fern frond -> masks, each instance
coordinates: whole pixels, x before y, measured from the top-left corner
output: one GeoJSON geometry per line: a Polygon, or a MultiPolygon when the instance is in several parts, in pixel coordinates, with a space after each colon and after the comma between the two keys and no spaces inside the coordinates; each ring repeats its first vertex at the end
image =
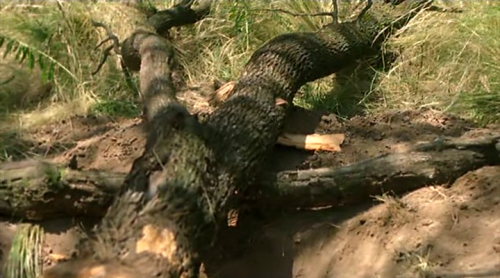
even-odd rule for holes
{"type": "Polygon", "coordinates": [[[80,80],[66,67],[61,63],[47,53],[27,44],[24,42],[6,35],[0,34],[0,49],[4,48],[3,55],[4,60],[8,55],[14,55],[14,59],[20,63],[23,63],[27,61],[28,66],[31,70],[35,69],[37,63],[42,73],[43,82],[46,83],[54,80],[56,69],[61,69],[77,82],[80,80]]]}

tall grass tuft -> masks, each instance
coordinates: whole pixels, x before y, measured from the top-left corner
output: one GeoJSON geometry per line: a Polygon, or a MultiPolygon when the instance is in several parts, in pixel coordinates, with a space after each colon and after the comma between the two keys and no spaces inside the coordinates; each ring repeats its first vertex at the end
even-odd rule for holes
{"type": "Polygon", "coordinates": [[[35,278],[41,275],[43,259],[42,258],[42,253],[44,233],[43,229],[39,225],[23,224],[20,225],[16,234],[13,240],[9,255],[6,261],[4,275],[5,278],[35,278]]]}

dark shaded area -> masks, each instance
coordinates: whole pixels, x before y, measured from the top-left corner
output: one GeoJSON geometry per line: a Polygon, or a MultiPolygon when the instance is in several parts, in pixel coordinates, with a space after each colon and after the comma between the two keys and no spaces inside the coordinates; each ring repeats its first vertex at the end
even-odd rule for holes
{"type": "Polygon", "coordinates": [[[311,106],[311,109],[324,111],[327,113],[335,113],[339,118],[348,119],[357,115],[363,115],[367,105],[373,102],[382,101],[376,90],[382,73],[387,73],[399,56],[394,52],[382,52],[359,60],[359,62],[351,65],[338,72],[332,77],[327,77],[330,81],[332,85],[332,90],[327,93],[319,95],[314,95],[306,94],[302,96],[311,106]]]}
{"type": "MultiPolygon", "coordinates": [[[[298,242],[294,236],[297,232],[312,229],[316,226],[331,226],[327,229],[328,236],[335,236],[336,226],[374,205],[369,203],[361,206],[346,208],[340,212],[336,209],[328,209],[320,211],[315,211],[292,213],[285,213],[275,216],[264,221],[249,215],[238,220],[238,227],[229,228],[221,234],[214,248],[213,254],[206,263],[207,277],[216,278],[228,278],[232,277],[251,278],[257,277],[268,278],[293,278],[293,267],[296,249],[298,242]]],[[[323,240],[326,235],[323,230],[312,235],[308,244],[314,245],[318,241],[323,240]]]]}

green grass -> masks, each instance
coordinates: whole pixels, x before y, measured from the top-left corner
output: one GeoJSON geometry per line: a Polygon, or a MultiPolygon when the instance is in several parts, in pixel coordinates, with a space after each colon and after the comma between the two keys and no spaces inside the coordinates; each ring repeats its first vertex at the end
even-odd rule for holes
{"type": "Polygon", "coordinates": [[[368,105],[376,110],[391,108],[407,108],[430,107],[443,111],[449,111],[485,124],[489,122],[498,122],[500,117],[500,39],[495,34],[500,26],[500,3],[493,1],[464,1],[465,13],[458,14],[429,13],[415,20],[402,36],[392,39],[388,44],[388,48],[399,53],[400,57],[388,72],[384,74],[377,89],[378,93],[383,97],[384,103],[372,103],[368,105]]]}
{"type": "Polygon", "coordinates": [[[12,246],[9,253],[6,261],[5,268],[2,272],[5,278],[35,278],[41,276],[42,262],[42,253],[44,230],[37,225],[23,224],[19,226],[12,242],[12,246]]]}
{"type": "MultiPolygon", "coordinates": [[[[428,107],[443,111],[450,111],[482,123],[497,121],[500,117],[499,63],[500,41],[496,36],[500,21],[500,4],[495,1],[448,1],[442,5],[463,6],[464,14],[426,12],[420,15],[404,30],[386,44],[386,55],[360,63],[335,75],[304,86],[295,102],[304,107],[327,110],[346,117],[361,113],[376,113],[383,110],[428,107]],[[390,63],[386,59],[392,55],[396,59],[390,63]]],[[[97,65],[102,53],[94,48],[105,35],[102,30],[97,30],[90,25],[91,18],[107,23],[122,40],[136,28],[144,24],[145,17],[134,9],[115,3],[65,3],[61,6],[45,4],[29,9],[14,8],[12,4],[1,4],[0,17],[0,36],[13,41],[35,53],[21,64],[16,61],[15,51],[3,58],[0,67],[1,76],[9,77],[12,72],[16,78],[0,86],[0,116],[24,127],[34,126],[78,114],[96,113],[130,117],[137,116],[140,111],[137,94],[127,86],[116,57],[112,57],[95,77],[90,74],[97,65]],[[45,79],[51,79],[54,86],[51,94],[29,106],[23,100],[36,99],[45,79]],[[37,63],[41,55],[46,70],[39,70],[37,63]],[[30,77],[30,84],[24,81],[30,77]]],[[[264,10],[270,8],[312,13],[331,9],[329,1],[240,1],[217,1],[210,17],[195,25],[181,29],[177,42],[181,61],[185,66],[191,83],[201,83],[217,78],[235,81],[252,52],[269,39],[281,33],[296,31],[312,31],[328,21],[327,17],[296,17],[283,13],[264,10]]],[[[341,2],[341,14],[345,19],[353,6],[347,2],[341,2]]],[[[169,7],[175,2],[171,0],[161,2],[158,8],[169,7]]]]}
{"type": "MultiPolygon", "coordinates": [[[[448,1],[442,5],[464,6],[465,14],[441,13],[423,13],[386,45],[387,53],[386,58],[391,55],[397,59],[391,63],[380,58],[360,63],[335,75],[304,86],[296,100],[297,104],[310,108],[327,110],[346,117],[363,112],[373,113],[389,109],[429,107],[444,111],[451,111],[483,123],[498,121],[500,110],[499,81],[499,40],[496,35],[500,22],[500,3],[493,1],[448,1]]],[[[90,20],[94,19],[107,23],[122,40],[137,27],[144,24],[144,16],[134,9],[114,3],[65,3],[61,6],[44,4],[31,8],[17,8],[12,4],[0,4],[0,35],[7,41],[14,41],[20,50],[3,57],[0,66],[1,76],[15,78],[4,84],[0,81],[0,114],[11,123],[14,116],[17,124],[28,127],[79,114],[99,113],[131,117],[139,113],[138,96],[127,86],[116,57],[112,57],[96,77],[90,74],[99,62],[101,51],[93,49],[104,36],[103,31],[91,27],[90,20]],[[26,99],[40,100],[37,96],[47,78],[54,84],[51,94],[30,106],[26,104],[26,99]],[[28,48],[31,54],[20,65],[18,61],[24,50],[28,48]],[[39,70],[39,60],[44,63],[45,70],[39,70]],[[31,82],[24,82],[29,77],[31,82]]],[[[181,61],[186,67],[191,83],[201,83],[217,77],[226,80],[235,80],[253,51],[270,38],[282,33],[296,31],[313,31],[330,19],[323,17],[296,17],[283,13],[263,10],[269,8],[284,9],[294,12],[319,12],[331,9],[329,1],[220,1],[216,2],[210,17],[197,24],[182,29],[177,41],[181,61]]],[[[344,18],[353,6],[343,1],[341,14],[344,18]]],[[[171,6],[175,1],[162,1],[158,8],[171,6]]],[[[1,50],[5,51],[8,46],[5,42],[1,50]]]]}

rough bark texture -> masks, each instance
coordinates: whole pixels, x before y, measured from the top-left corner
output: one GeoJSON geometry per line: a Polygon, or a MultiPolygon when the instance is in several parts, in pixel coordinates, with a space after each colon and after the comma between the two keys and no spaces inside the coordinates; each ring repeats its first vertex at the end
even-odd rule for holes
{"type": "Polygon", "coordinates": [[[306,83],[331,74],[347,66],[366,55],[378,51],[381,44],[392,31],[402,26],[431,0],[405,1],[397,6],[390,3],[377,3],[359,26],[354,23],[332,24],[315,33],[295,33],[278,36],[261,47],[250,59],[231,96],[202,125],[177,102],[171,78],[172,72],[166,65],[172,65],[173,55],[171,46],[157,35],[141,33],[128,44],[140,57],[141,90],[144,97],[150,129],[144,153],[135,162],[120,191],[92,237],[80,245],[78,258],[47,271],[44,277],[68,277],[68,271],[79,277],[84,273],[91,273],[97,276],[112,277],[197,277],[202,259],[210,249],[218,228],[225,224],[228,210],[237,204],[236,191],[243,196],[256,174],[260,172],[263,162],[269,155],[282,129],[289,107],[276,105],[276,99],[281,98],[291,103],[297,90],[306,83]]]}
{"type": "MultiPolygon", "coordinates": [[[[261,181],[263,185],[261,193],[258,197],[262,208],[276,207],[293,209],[361,203],[375,195],[390,191],[397,194],[428,185],[452,182],[465,173],[484,166],[500,164],[500,135],[498,136],[470,139],[462,138],[454,139],[442,147],[436,142],[418,146],[411,152],[391,154],[378,157],[341,168],[322,168],[310,170],[286,171],[276,173],[264,173],[261,181]]],[[[0,165],[0,192],[3,197],[0,201],[0,214],[25,218],[31,220],[49,219],[64,216],[92,215],[99,217],[103,216],[107,209],[113,196],[118,192],[125,179],[125,174],[96,171],[82,171],[72,170],[63,165],[56,165],[46,162],[34,161],[7,163],[0,165]]]]}
{"type": "Polygon", "coordinates": [[[103,215],[110,204],[112,197],[116,194],[123,183],[124,175],[117,173],[107,173],[96,171],[82,171],[72,170],[63,165],[56,165],[46,162],[33,160],[28,161],[5,163],[0,166],[0,214],[23,218],[30,220],[39,220],[70,215],[103,215]]]}
{"type": "MultiPolygon", "coordinates": [[[[238,191],[240,196],[254,193],[247,192],[249,185],[254,184],[254,180],[272,149],[282,131],[285,119],[289,114],[291,105],[276,105],[276,99],[282,99],[291,104],[296,93],[306,83],[332,74],[356,62],[360,58],[380,51],[380,46],[393,31],[403,26],[423,8],[429,5],[433,1],[423,0],[421,1],[407,1],[397,5],[379,3],[373,6],[373,10],[363,18],[361,25],[351,22],[329,25],[316,32],[289,33],[278,36],[267,42],[252,55],[229,98],[210,115],[206,122],[206,132],[212,147],[215,151],[219,173],[218,196],[238,191]]],[[[219,197],[215,206],[218,213],[225,215],[233,204],[219,197]]],[[[251,188],[252,192],[257,188],[251,188]]]]}
{"type": "Polygon", "coordinates": [[[268,206],[277,206],[281,208],[303,208],[360,203],[378,195],[389,192],[399,194],[428,185],[450,183],[466,173],[475,169],[490,165],[498,165],[500,161],[500,136],[470,139],[455,139],[448,142],[433,142],[416,146],[412,152],[385,155],[357,163],[353,165],[336,169],[324,168],[309,170],[280,172],[276,177],[277,183],[267,183],[261,201],[268,206]]]}
{"type": "Polygon", "coordinates": [[[155,29],[158,34],[163,34],[173,28],[195,23],[199,21],[208,15],[210,11],[211,5],[210,1],[206,1],[197,7],[195,8],[190,8],[194,1],[188,0],[184,0],[179,3],[172,8],[167,10],[161,11],[153,15],[148,18],[148,23],[155,29]]]}

